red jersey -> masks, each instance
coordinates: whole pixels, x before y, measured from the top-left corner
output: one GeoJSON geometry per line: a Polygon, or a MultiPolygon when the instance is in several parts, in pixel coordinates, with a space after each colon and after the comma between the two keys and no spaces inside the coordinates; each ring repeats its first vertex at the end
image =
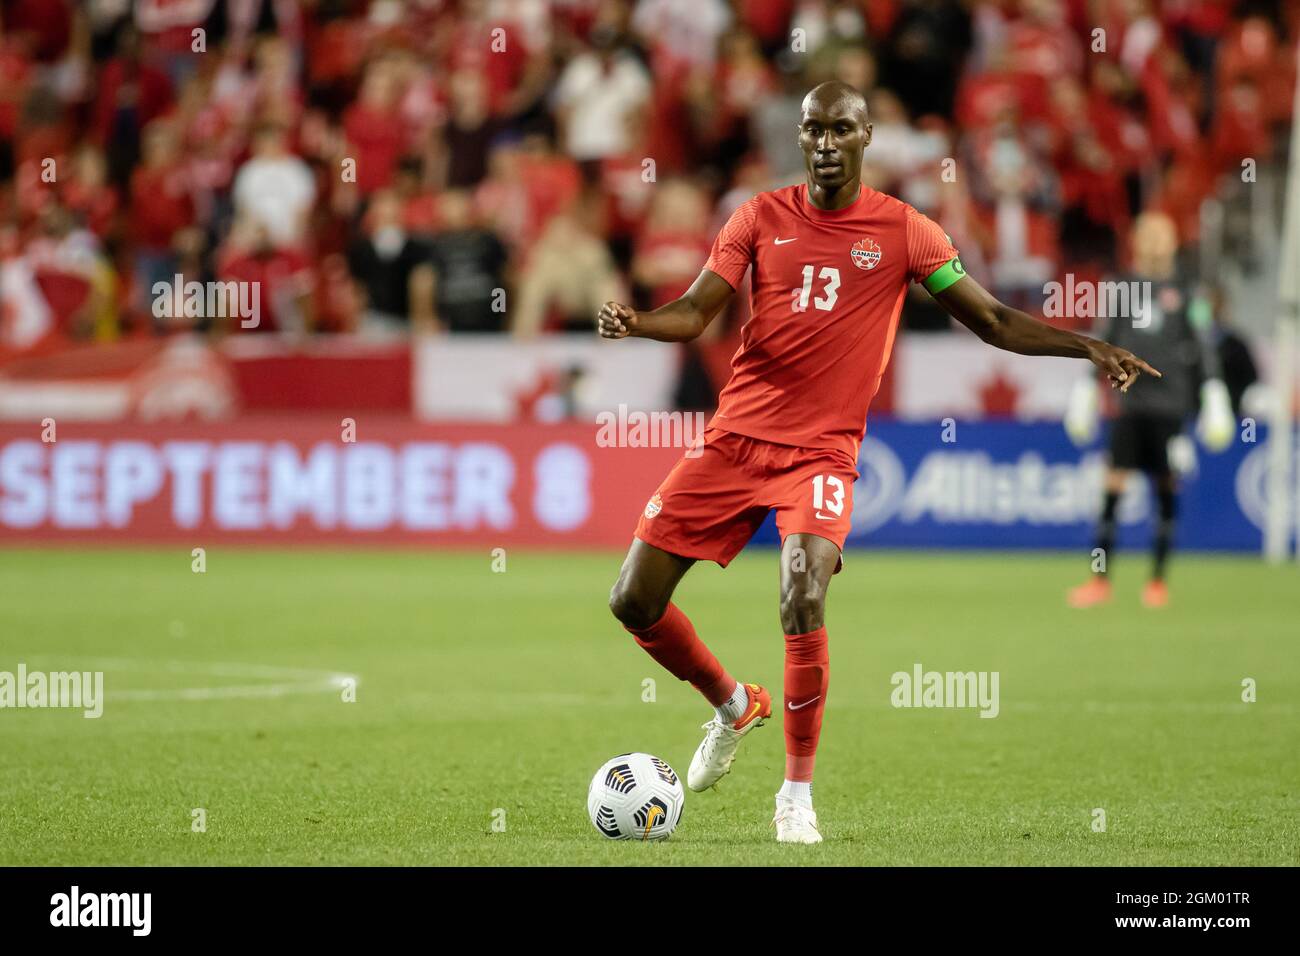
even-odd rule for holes
{"type": "Polygon", "coordinates": [[[719,233],[705,266],[736,288],[751,265],[751,316],[732,361],[732,377],[721,393],[713,427],[778,444],[843,450],[856,460],[870,401],[876,393],[889,358],[908,283],[924,281],[931,294],[941,291],[964,274],[956,250],[939,226],[907,204],[864,186],[856,202],[841,210],[821,210],[809,203],[805,184],[759,194],[739,207],[719,233]]]}

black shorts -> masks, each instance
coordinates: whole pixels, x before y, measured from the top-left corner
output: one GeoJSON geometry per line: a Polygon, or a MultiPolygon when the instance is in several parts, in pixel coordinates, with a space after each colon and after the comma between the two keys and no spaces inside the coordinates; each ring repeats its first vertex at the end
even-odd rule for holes
{"type": "Polygon", "coordinates": [[[1182,432],[1183,422],[1179,417],[1157,414],[1125,413],[1115,419],[1112,425],[1110,440],[1111,467],[1127,470],[1138,470],[1154,475],[1165,475],[1171,472],[1167,452],[1169,441],[1182,432]]]}

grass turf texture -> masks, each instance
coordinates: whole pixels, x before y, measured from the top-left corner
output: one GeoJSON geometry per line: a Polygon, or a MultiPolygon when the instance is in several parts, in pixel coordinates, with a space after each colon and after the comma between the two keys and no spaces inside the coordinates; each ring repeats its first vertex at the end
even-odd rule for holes
{"type": "MultiPolygon", "coordinates": [[[[826,842],[818,848],[777,846],[768,822],[784,765],[780,716],[748,738],[720,791],[688,795],[682,825],[666,844],[615,843],[598,836],[584,812],[587,781],[604,759],[630,749],[661,755],[683,775],[710,711],[691,689],[661,672],[608,615],[605,601],[621,556],[509,553],[507,573],[492,573],[490,555],[209,550],[206,574],[191,573],[188,547],[169,551],[0,551],[0,671],[84,669],[107,657],[105,714],[97,721],[68,710],[0,710],[0,864],[1086,864],[1103,865],[1296,864],[1300,831],[1300,652],[1296,644],[1297,572],[1241,559],[1182,558],[1173,567],[1171,608],[1146,612],[1136,596],[1145,559],[1120,559],[1114,604],[1082,613],[1064,608],[1063,591],[1080,578],[1077,557],[854,553],[830,590],[831,682],[815,794],[826,842]],[[894,709],[889,676],[918,662],[928,670],[1000,671],[1001,714],[984,720],[973,710],[894,709]],[[358,674],[357,702],[343,703],[339,690],[224,699],[167,699],[178,690],[274,682],[196,665],[175,673],[166,663],[267,665],[358,674]],[[1245,677],[1258,680],[1258,703],[1240,701],[1245,677]],[[192,808],[206,809],[207,833],[191,832],[192,808]],[[1106,832],[1092,830],[1094,807],[1106,811],[1106,832]],[[645,678],[657,681],[656,701],[642,702],[645,678]],[[505,831],[492,832],[497,808],[505,809],[505,831]]],[[[781,707],[782,640],[776,612],[777,555],[755,550],[726,571],[702,563],[682,583],[677,600],[734,675],[768,685],[781,707]]]]}

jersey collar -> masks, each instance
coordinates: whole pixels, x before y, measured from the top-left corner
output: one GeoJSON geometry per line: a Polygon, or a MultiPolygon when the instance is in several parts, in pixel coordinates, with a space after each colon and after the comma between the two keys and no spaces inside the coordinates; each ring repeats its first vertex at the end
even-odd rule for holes
{"type": "Polygon", "coordinates": [[[846,207],[834,210],[824,210],[811,203],[807,182],[800,186],[800,193],[804,210],[813,218],[824,219],[841,219],[852,215],[863,203],[867,197],[868,189],[864,184],[860,184],[859,193],[855,201],[846,207]]]}

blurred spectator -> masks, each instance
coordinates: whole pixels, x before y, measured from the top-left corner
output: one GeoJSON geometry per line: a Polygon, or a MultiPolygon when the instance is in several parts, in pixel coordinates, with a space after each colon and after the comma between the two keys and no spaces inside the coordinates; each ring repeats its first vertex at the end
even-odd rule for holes
{"type": "Polygon", "coordinates": [[[519,283],[516,306],[512,309],[511,331],[520,338],[532,337],[549,327],[590,333],[595,317],[603,302],[624,299],[627,291],[599,227],[600,210],[593,194],[588,194],[581,202],[551,218],[530,258],[519,283]]]}
{"type": "Polygon", "coordinates": [[[533,44],[542,39],[542,30],[536,22],[527,22],[527,10],[538,5],[516,0],[510,4],[485,0],[461,0],[450,44],[449,62],[445,65],[449,72],[468,70],[481,74],[486,85],[489,108],[493,115],[504,120],[524,121],[544,94],[549,75],[548,58],[542,50],[534,49],[533,44]]]}
{"type": "Polygon", "coordinates": [[[1062,77],[1051,83],[1055,143],[1054,162],[1059,172],[1062,214],[1061,233],[1066,242],[1064,251],[1071,259],[1104,264],[1117,260],[1117,237],[1129,231],[1129,204],[1122,156],[1115,155],[1101,139],[1090,113],[1090,105],[1081,84],[1072,77],[1062,77]]]}
{"type": "Polygon", "coordinates": [[[126,184],[139,157],[139,140],[141,131],[151,122],[163,114],[172,101],[172,85],[166,74],[142,59],[139,32],[128,26],[118,33],[117,53],[100,70],[96,83],[97,93],[92,127],[99,144],[107,151],[111,178],[115,183],[126,184]]]}
{"type": "Polygon", "coordinates": [[[217,95],[220,67],[197,72],[184,85],[176,108],[169,116],[177,124],[186,156],[191,193],[195,205],[196,219],[202,226],[223,232],[228,226],[231,215],[230,189],[235,173],[235,156],[243,147],[243,131],[217,95]]]}
{"type": "Polygon", "coordinates": [[[699,187],[685,180],[668,180],[661,183],[655,194],[645,226],[638,240],[632,265],[633,278],[643,291],[643,300],[648,307],[656,308],[680,296],[696,278],[703,262],[708,258],[713,239],[709,219],[709,204],[706,196],[699,187]]]}
{"type": "Polygon", "coordinates": [[[796,4],[792,19],[792,29],[797,31],[802,51],[814,55],[845,43],[858,43],[867,39],[868,25],[861,5],[843,0],[801,0],[796,4]]]}
{"type": "Polygon", "coordinates": [[[428,175],[419,157],[409,156],[398,165],[395,175],[393,191],[401,208],[401,223],[406,230],[418,237],[427,237],[437,230],[440,219],[438,195],[427,184],[428,175]]]}
{"type": "Polygon", "coordinates": [[[580,53],[571,60],[560,76],[554,97],[565,148],[569,155],[581,163],[588,164],[592,179],[599,171],[591,164],[627,151],[629,125],[643,121],[642,115],[651,93],[650,77],[641,62],[619,43],[619,38],[608,29],[601,28],[592,32],[591,50],[580,53]]]}
{"type": "Polygon", "coordinates": [[[787,47],[788,41],[786,30],[794,5],[794,0],[741,0],[735,5],[741,21],[759,40],[765,55],[770,59],[787,47]]]}
{"type": "Polygon", "coordinates": [[[238,316],[217,317],[214,332],[281,332],[300,336],[314,327],[314,314],[312,294],[315,281],[310,261],[298,248],[277,245],[271,232],[261,220],[252,217],[236,219],[226,243],[218,256],[217,281],[237,281],[248,294],[255,296],[257,311],[253,325],[246,327],[238,316]]]}
{"type": "Polygon", "coordinates": [[[489,146],[501,127],[490,113],[485,82],[481,73],[464,70],[455,73],[447,80],[450,104],[449,117],[441,135],[439,158],[444,171],[441,178],[448,188],[461,189],[474,187],[485,177],[488,165],[489,146]]]}
{"type": "Polygon", "coordinates": [[[242,84],[241,94],[244,98],[243,107],[254,120],[266,124],[278,124],[287,129],[294,129],[301,120],[305,102],[299,79],[299,66],[291,46],[282,36],[260,38],[255,47],[253,72],[249,82],[242,84]]]}
{"type": "Polygon", "coordinates": [[[731,169],[750,149],[750,116],[759,102],[776,90],[776,81],[753,35],[740,29],[724,34],[720,42],[721,60],[713,75],[698,71],[688,86],[694,112],[697,148],[707,151],[708,160],[724,169],[731,169]]]}
{"type": "Polygon", "coordinates": [[[349,154],[356,162],[356,183],[362,195],[368,195],[376,189],[390,185],[395,167],[407,144],[407,126],[399,112],[397,79],[394,63],[386,58],[375,61],[367,68],[357,101],[344,115],[343,122],[349,154]]]}
{"type": "Polygon", "coordinates": [[[830,51],[830,77],[849,84],[869,95],[876,89],[878,74],[878,63],[875,55],[865,43],[849,43],[835,45],[830,51]]]}
{"type": "Polygon", "coordinates": [[[142,34],[142,38],[154,61],[164,69],[173,83],[178,85],[197,67],[192,51],[194,30],[205,27],[214,4],[213,0],[135,0],[135,22],[142,34]]]}
{"type": "Polygon", "coordinates": [[[305,59],[306,77],[311,102],[338,114],[346,108],[354,91],[354,77],[360,72],[367,50],[367,43],[374,30],[370,19],[348,16],[347,5],[341,0],[329,0],[318,5],[315,12],[316,28],[311,34],[305,59]]]}
{"type": "Polygon", "coordinates": [[[93,234],[77,225],[66,207],[51,201],[41,212],[38,231],[28,244],[26,256],[41,295],[49,310],[50,333],[66,339],[88,339],[101,332],[106,336],[111,334],[114,320],[113,301],[114,282],[111,271],[93,234]]]}
{"type": "Polygon", "coordinates": [[[404,224],[401,200],[395,192],[385,189],[374,193],[365,217],[365,234],[354,241],[348,256],[350,272],[358,288],[358,296],[365,306],[362,330],[381,335],[402,332],[415,323],[416,295],[411,294],[417,269],[428,268],[428,250],[408,233],[404,224]]]}
{"type": "Polygon", "coordinates": [[[1212,147],[1215,164],[1219,171],[1239,170],[1242,157],[1258,157],[1267,155],[1271,149],[1268,124],[1265,119],[1264,106],[1260,91],[1254,82],[1243,78],[1223,89],[1212,135],[1212,147]]]}
{"type": "Polygon", "coordinates": [[[971,44],[970,16],[958,0],[918,0],[903,5],[887,43],[883,71],[912,116],[929,114],[951,115],[964,54],[971,44]]]}
{"type": "Polygon", "coordinates": [[[433,267],[435,320],[442,329],[455,332],[498,332],[506,329],[506,270],[508,257],[505,247],[493,232],[474,222],[470,198],[462,191],[449,191],[443,195],[440,207],[443,229],[431,239],[430,259],[433,267]]]}
{"type": "Polygon", "coordinates": [[[796,131],[802,101],[807,92],[806,82],[798,72],[790,71],[783,74],[780,91],[765,98],[758,105],[751,119],[760,150],[771,171],[773,184],[783,185],[803,180],[804,158],[798,146],[796,131]]]}
{"type": "Polygon", "coordinates": [[[51,310],[38,284],[31,260],[22,252],[17,226],[0,223],[0,357],[33,349],[55,329],[51,310]]]}
{"type": "Polygon", "coordinates": [[[107,166],[102,151],[90,144],[83,144],[74,155],[71,174],[62,191],[63,200],[73,214],[102,241],[108,239],[112,235],[119,206],[118,196],[107,181],[107,166]]]}
{"type": "Polygon", "coordinates": [[[252,157],[238,170],[233,189],[236,212],[265,228],[271,241],[278,247],[296,246],[301,241],[316,193],[315,180],[307,164],[289,152],[284,129],[276,124],[265,124],[254,133],[252,157]]]}
{"type": "Polygon", "coordinates": [[[508,139],[495,145],[489,159],[489,175],[475,192],[475,201],[481,215],[507,243],[516,256],[526,257],[551,215],[568,206],[577,197],[582,185],[578,165],[568,158],[555,153],[549,140],[544,135],[534,134],[518,140],[508,139]]]}
{"type": "Polygon", "coordinates": [[[925,184],[933,186],[937,178],[934,174],[938,161],[948,155],[948,140],[940,131],[919,129],[911,124],[902,101],[891,89],[877,89],[868,97],[869,114],[873,127],[871,146],[864,155],[864,182],[879,190],[903,193],[905,182],[915,173],[925,184]]]}
{"type": "Polygon", "coordinates": [[[657,188],[658,168],[647,147],[646,130],[642,127],[633,127],[629,132],[628,150],[622,154],[608,157],[601,162],[599,187],[605,196],[604,223],[604,235],[620,269],[626,270],[630,262],[635,238],[641,230],[650,201],[657,188]]]}
{"type": "Polygon", "coordinates": [[[158,282],[171,283],[177,270],[177,237],[195,223],[195,212],[190,190],[186,166],[182,160],[175,128],[170,122],[159,120],[149,125],[145,132],[143,160],[131,177],[130,225],[135,253],[134,263],[138,288],[138,304],[147,310],[153,299],[152,288],[158,282]]]}
{"type": "Polygon", "coordinates": [[[989,257],[989,288],[1004,302],[1032,311],[1041,306],[1041,289],[1057,272],[1057,237],[1054,219],[1047,213],[1056,199],[1056,182],[1047,165],[1027,140],[1010,109],[972,144],[975,150],[973,166],[985,224],[995,241],[989,257]]]}
{"type": "MultiPolygon", "coordinates": [[[[649,43],[655,76],[671,78],[698,68],[707,69],[712,67],[718,54],[719,40],[732,22],[732,14],[725,0],[637,0],[631,22],[633,29],[649,43]]],[[[600,42],[598,38],[592,37],[593,43],[600,42]]]]}

